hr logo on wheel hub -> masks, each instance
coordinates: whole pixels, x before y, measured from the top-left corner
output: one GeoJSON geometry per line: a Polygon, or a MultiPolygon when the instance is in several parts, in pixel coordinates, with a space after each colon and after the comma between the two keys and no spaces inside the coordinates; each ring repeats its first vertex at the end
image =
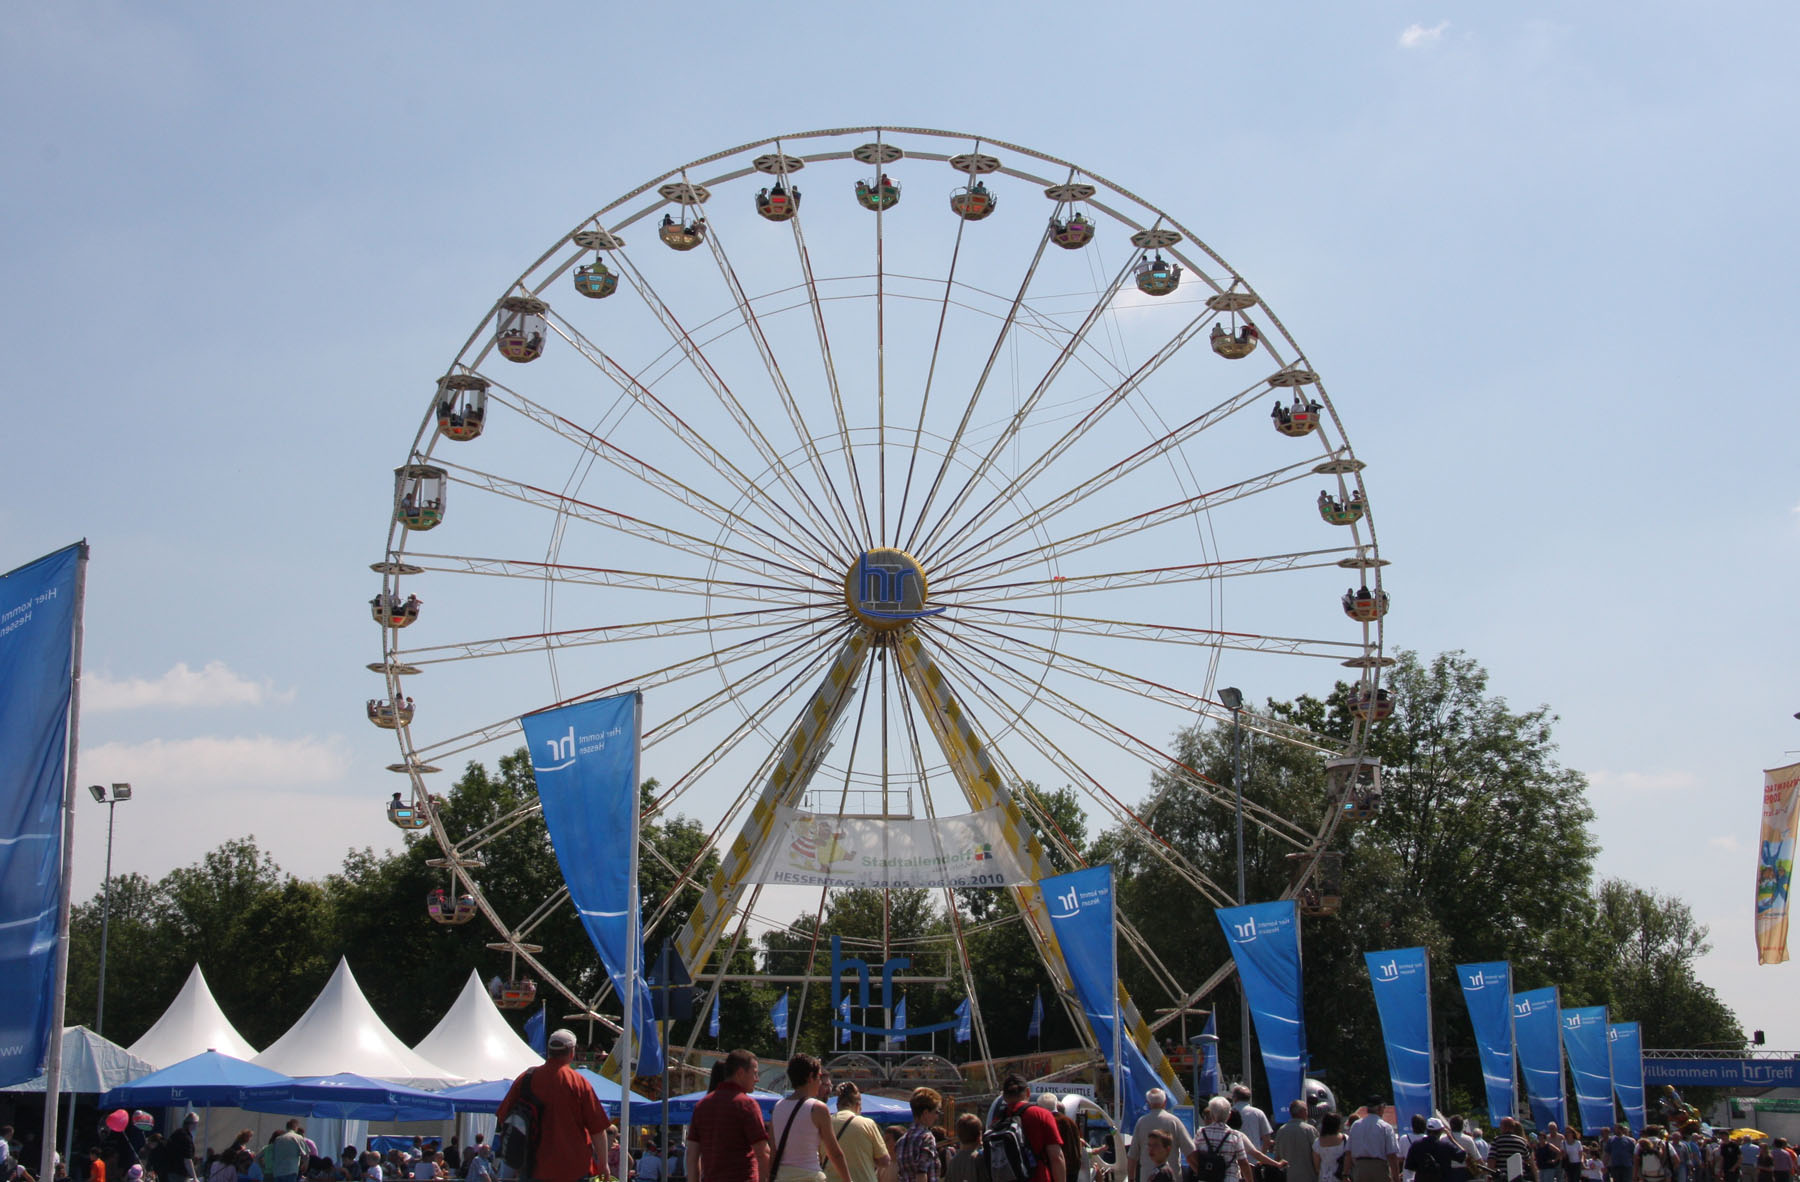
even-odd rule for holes
{"type": "Polygon", "coordinates": [[[912,620],[938,614],[946,609],[926,607],[927,583],[921,564],[909,554],[896,548],[876,548],[862,553],[845,577],[845,601],[852,615],[872,629],[895,630],[912,620]]]}

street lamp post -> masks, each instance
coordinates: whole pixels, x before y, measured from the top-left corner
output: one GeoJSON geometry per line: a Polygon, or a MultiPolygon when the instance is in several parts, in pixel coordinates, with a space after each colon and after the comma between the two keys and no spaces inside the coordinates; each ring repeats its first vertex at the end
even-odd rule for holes
{"type": "Polygon", "coordinates": [[[1203,1033],[1192,1037],[1187,1040],[1193,1054],[1192,1078],[1193,1082],[1191,1095],[1194,1108],[1196,1125],[1200,1121],[1205,1099],[1202,1090],[1202,1062],[1209,1047],[1215,1047],[1219,1040],[1218,1035],[1211,1033],[1203,1033]]]}
{"type": "Polygon", "coordinates": [[[112,855],[116,804],[131,799],[133,789],[129,783],[112,783],[110,793],[101,785],[89,785],[89,791],[96,801],[109,807],[109,815],[105,879],[103,893],[103,922],[98,974],[98,993],[95,1020],[95,1034],[104,1035],[104,1004],[106,992],[106,967],[110,912],[110,894],[112,855]]]}
{"type": "MultiPolygon", "coordinates": [[[[1241,765],[1242,739],[1241,717],[1243,704],[1243,692],[1234,686],[1220,690],[1220,701],[1233,713],[1232,748],[1232,782],[1235,800],[1236,824],[1237,904],[1241,906],[1247,902],[1246,868],[1245,864],[1242,771],[1241,765]]],[[[1251,1020],[1247,997],[1240,974],[1240,1000],[1242,1081],[1249,1087],[1251,1079],[1251,1020]]]]}

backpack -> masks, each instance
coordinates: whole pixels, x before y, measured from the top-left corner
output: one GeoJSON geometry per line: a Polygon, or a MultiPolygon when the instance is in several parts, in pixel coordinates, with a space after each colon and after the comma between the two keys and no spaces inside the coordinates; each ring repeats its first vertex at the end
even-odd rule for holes
{"type": "Polygon", "coordinates": [[[1666,1143],[1658,1139],[1648,1139],[1643,1143],[1639,1167],[1643,1176],[1647,1181],[1665,1178],[1669,1173],[1666,1143]]]}
{"type": "Polygon", "coordinates": [[[1223,1151],[1224,1146],[1229,1143],[1230,1133],[1216,1143],[1206,1135],[1206,1131],[1203,1127],[1196,1141],[1192,1174],[1194,1182],[1224,1182],[1229,1163],[1223,1151]]]}
{"type": "Polygon", "coordinates": [[[521,1079],[523,1084],[505,1121],[500,1126],[496,1134],[500,1159],[521,1177],[530,1177],[534,1166],[542,1124],[542,1106],[531,1089],[534,1067],[526,1070],[521,1079]]]}
{"type": "Polygon", "coordinates": [[[1024,1132],[1018,1108],[999,1116],[992,1127],[983,1134],[978,1160],[986,1169],[986,1177],[993,1182],[1027,1182],[1037,1165],[1024,1132]]]}

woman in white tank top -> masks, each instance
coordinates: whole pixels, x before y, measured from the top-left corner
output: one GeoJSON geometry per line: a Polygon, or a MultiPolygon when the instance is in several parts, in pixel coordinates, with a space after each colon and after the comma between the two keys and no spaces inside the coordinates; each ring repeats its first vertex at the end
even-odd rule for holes
{"type": "Polygon", "coordinates": [[[828,1105],[817,1097],[828,1083],[819,1060],[809,1054],[799,1054],[789,1061],[787,1072],[793,1092],[775,1105],[769,1129],[774,1157],[775,1182],[824,1182],[825,1176],[821,1163],[823,1154],[845,1179],[850,1176],[846,1161],[830,1125],[828,1105]]]}

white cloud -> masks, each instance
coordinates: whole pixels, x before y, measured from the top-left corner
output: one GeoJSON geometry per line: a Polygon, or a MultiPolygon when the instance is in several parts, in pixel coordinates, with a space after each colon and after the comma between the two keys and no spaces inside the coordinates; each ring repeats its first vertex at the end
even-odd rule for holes
{"type": "Polygon", "coordinates": [[[148,708],[173,708],[260,705],[266,702],[284,702],[293,699],[293,692],[277,693],[270,682],[254,682],[231,671],[223,661],[212,661],[196,672],[183,661],[155,680],[136,679],[116,680],[103,673],[84,675],[82,681],[82,710],[96,712],[148,708]]]}
{"type": "Polygon", "coordinates": [[[1399,46],[1404,49],[1415,49],[1438,42],[1451,24],[1447,19],[1429,28],[1417,23],[1409,25],[1400,35],[1398,41],[1399,46]]]}
{"type": "Polygon", "coordinates": [[[1595,790],[1625,794],[1674,792],[1691,790],[1700,786],[1699,778],[1692,773],[1679,770],[1668,770],[1648,772],[1636,771],[1614,772],[1605,769],[1586,772],[1591,787],[1595,790]]]}
{"type": "Polygon", "coordinates": [[[234,736],[171,740],[155,739],[140,743],[108,743],[80,754],[80,769],[83,780],[101,783],[116,780],[132,783],[137,790],[155,792],[160,785],[205,786],[254,789],[270,785],[317,784],[341,780],[349,772],[351,760],[341,737],[283,739],[266,736],[234,736]]]}

